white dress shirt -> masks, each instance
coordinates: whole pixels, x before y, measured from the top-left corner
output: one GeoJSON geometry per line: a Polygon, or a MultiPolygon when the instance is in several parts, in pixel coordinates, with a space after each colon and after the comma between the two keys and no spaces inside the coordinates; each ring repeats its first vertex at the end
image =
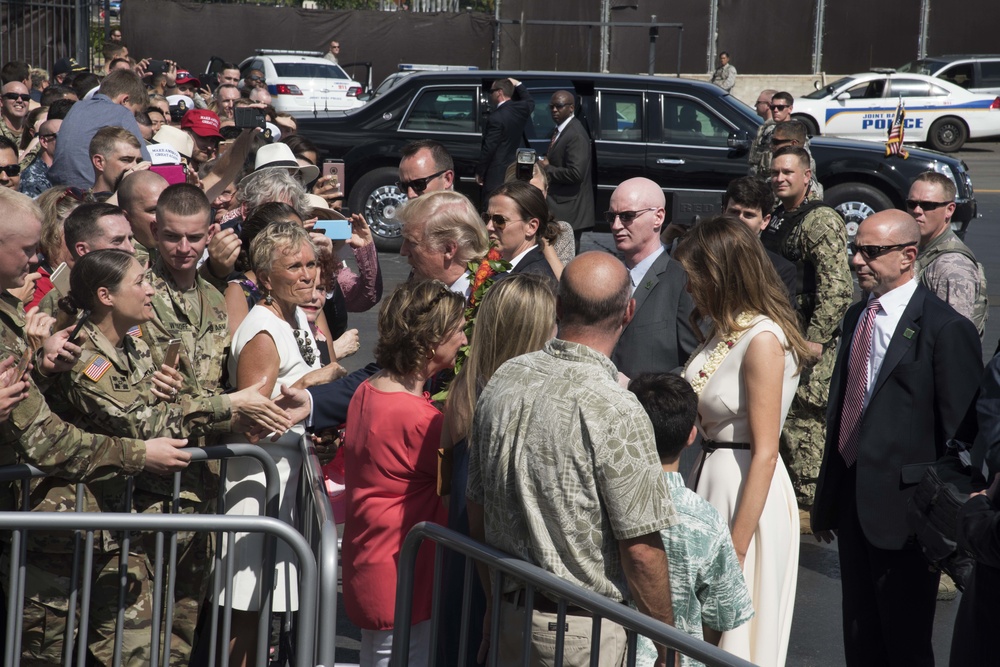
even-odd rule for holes
{"type": "Polygon", "coordinates": [[[661,243],[656,250],[629,270],[633,295],[639,284],[640,284],[652,265],[656,260],[666,249],[661,243]]]}
{"type": "Polygon", "coordinates": [[[537,247],[536,243],[513,258],[509,262],[511,266],[510,273],[513,273],[513,270],[524,257],[528,253],[532,250],[537,247]]]}
{"type": "Polygon", "coordinates": [[[880,308],[874,323],[871,353],[869,357],[869,368],[867,388],[864,401],[865,408],[870,400],[887,350],[902,316],[917,288],[918,284],[915,279],[884,294],[879,298],[880,308]]]}
{"type": "Polygon", "coordinates": [[[467,301],[470,295],[471,289],[472,274],[467,270],[449,287],[450,291],[462,295],[467,301]]]}

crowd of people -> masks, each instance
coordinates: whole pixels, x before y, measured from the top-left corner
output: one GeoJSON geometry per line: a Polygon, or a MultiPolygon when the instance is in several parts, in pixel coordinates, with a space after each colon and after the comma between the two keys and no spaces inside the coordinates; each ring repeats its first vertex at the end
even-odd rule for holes
{"type": "MultiPolygon", "coordinates": [[[[361,631],[361,665],[390,664],[399,553],[406,533],[421,520],[444,524],[760,665],[785,665],[795,598],[800,532],[837,540],[842,577],[845,654],[849,665],[928,665],[938,573],[927,566],[906,519],[906,504],[921,477],[974,410],[986,311],[985,275],[971,251],[950,231],[955,185],[930,171],[914,181],[904,210],[881,211],[862,222],[851,245],[840,215],[821,201],[802,124],[789,120],[792,96],[775,91],[757,111],[776,116],[761,128],[746,176],[729,184],[722,215],[684,228],[669,223],[663,189],[650,179],[632,178],[616,187],[606,213],[617,253],[578,252],[579,233],[593,225],[593,193],[579,186],[592,165],[578,155],[573,92],[556,91],[549,105],[556,126],[547,156],[525,171],[515,165],[518,131],[534,103],[518,80],[496,80],[477,176],[483,187],[481,209],[457,191],[454,161],[440,144],[425,138],[401,150],[398,185],[409,201],[397,211],[410,278],[384,298],[377,252],[364,217],[340,215],[341,184],[319,175],[319,149],[269,106],[262,73],[226,67],[214,92],[172,63],[134,62],[117,42],[103,79],[62,62],[35,101],[32,71],[25,63],[4,64],[0,130],[0,431],[7,463],[29,462],[50,474],[31,488],[31,510],[73,511],[80,481],[86,511],[212,513],[221,493],[227,515],[258,515],[263,503],[263,470],[252,458],[232,461],[222,479],[212,466],[190,466],[185,446],[259,441],[280,474],[279,518],[294,525],[302,435],[337,431],[346,492],[342,590],[347,616],[361,631]],[[349,375],[338,362],[361,347],[347,314],[379,307],[375,362],[349,375]],[[265,113],[266,130],[235,129],[232,108],[245,103],[265,113]],[[679,473],[680,452],[700,439],[700,454],[687,480],[679,473]],[[340,222],[342,241],[313,230],[318,220],[340,222]],[[852,268],[864,295],[852,308],[852,268]],[[180,497],[174,498],[170,472],[181,472],[180,497]]],[[[224,546],[199,533],[178,538],[171,665],[197,661],[211,605],[233,605],[231,632],[220,647],[236,665],[256,664],[262,583],[274,572],[273,610],[294,611],[298,605],[295,558],[283,548],[268,562],[259,535],[243,534],[224,546]],[[214,600],[207,584],[216,549],[236,573],[214,600]]],[[[483,571],[471,594],[467,659],[480,662],[493,650],[502,664],[521,664],[527,613],[531,613],[530,664],[551,664],[565,632],[564,663],[590,664],[592,617],[570,604],[560,625],[557,602],[508,578],[502,589],[483,571]]],[[[22,665],[61,661],[72,539],[33,534],[28,547],[22,665]]],[[[433,581],[433,549],[425,546],[417,560],[409,659],[419,665],[435,650],[446,665],[458,662],[464,563],[452,554],[442,582],[433,581]],[[446,597],[441,635],[431,636],[431,601],[437,584],[446,597]]],[[[104,532],[96,545],[88,655],[98,664],[111,664],[115,652],[122,541],[104,532]]],[[[148,664],[153,549],[144,536],[124,554],[130,579],[120,645],[125,664],[148,664]]],[[[988,496],[970,503],[968,541],[983,556],[968,604],[988,604],[993,583],[988,496]]],[[[628,642],[624,628],[605,621],[598,644],[601,664],[621,664],[628,642]]],[[[992,475],[998,471],[988,418],[995,416],[981,399],[978,445],[992,475]]],[[[978,665],[989,635],[967,630],[957,654],[978,665]]],[[[664,648],[644,641],[639,664],[662,664],[664,648]]],[[[4,507],[20,502],[10,488],[4,507]]]]}

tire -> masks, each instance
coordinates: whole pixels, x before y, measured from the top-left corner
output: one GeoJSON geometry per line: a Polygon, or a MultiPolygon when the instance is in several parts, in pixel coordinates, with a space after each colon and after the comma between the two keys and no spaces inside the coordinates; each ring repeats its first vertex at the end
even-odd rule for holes
{"type": "Polygon", "coordinates": [[[398,168],[383,167],[374,170],[361,177],[351,190],[348,200],[350,211],[363,214],[369,224],[376,247],[380,252],[398,253],[402,245],[401,224],[395,217],[396,210],[407,201],[405,194],[400,191],[396,185],[398,178],[398,168]]]}
{"type": "Polygon", "coordinates": [[[956,117],[944,117],[933,123],[928,133],[927,140],[928,144],[935,150],[946,153],[956,152],[963,146],[968,137],[968,131],[964,122],[956,117]]]}
{"type": "Polygon", "coordinates": [[[793,115],[791,119],[800,121],[806,128],[808,136],[819,136],[820,134],[819,129],[815,121],[813,121],[811,117],[799,114],[800,115],[793,115]]]}
{"type": "Polygon", "coordinates": [[[872,214],[881,211],[894,208],[893,202],[885,193],[870,185],[862,183],[845,183],[837,185],[825,190],[824,202],[839,212],[845,221],[849,243],[853,242],[860,222],[872,214]]]}

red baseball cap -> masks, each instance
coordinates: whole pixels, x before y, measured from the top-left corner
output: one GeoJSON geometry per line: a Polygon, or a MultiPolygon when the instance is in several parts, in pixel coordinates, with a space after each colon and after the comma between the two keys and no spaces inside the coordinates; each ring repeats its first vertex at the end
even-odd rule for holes
{"type": "Polygon", "coordinates": [[[190,74],[190,72],[183,70],[178,70],[176,77],[176,84],[181,85],[193,82],[194,86],[200,88],[202,84],[201,84],[200,80],[190,74]]]}
{"type": "Polygon", "coordinates": [[[217,114],[209,110],[199,109],[191,109],[185,113],[180,124],[182,129],[189,130],[202,137],[212,137],[223,138],[220,132],[220,120],[217,114]]]}

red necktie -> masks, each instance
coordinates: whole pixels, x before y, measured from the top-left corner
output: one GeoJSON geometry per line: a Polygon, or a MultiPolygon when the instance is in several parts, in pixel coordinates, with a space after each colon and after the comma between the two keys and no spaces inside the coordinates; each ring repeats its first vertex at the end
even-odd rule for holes
{"type": "Polygon", "coordinates": [[[553,131],[553,132],[548,149],[550,153],[559,135],[559,127],[557,126],[553,131]]]}
{"type": "Polygon", "coordinates": [[[868,302],[866,310],[856,329],[851,345],[846,389],[842,407],[838,443],[838,450],[849,469],[856,462],[858,451],[858,433],[864,409],[864,402],[868,387],[869,364],[875,318],[880,309],[880,302],[874,298],[868,302]]]}

